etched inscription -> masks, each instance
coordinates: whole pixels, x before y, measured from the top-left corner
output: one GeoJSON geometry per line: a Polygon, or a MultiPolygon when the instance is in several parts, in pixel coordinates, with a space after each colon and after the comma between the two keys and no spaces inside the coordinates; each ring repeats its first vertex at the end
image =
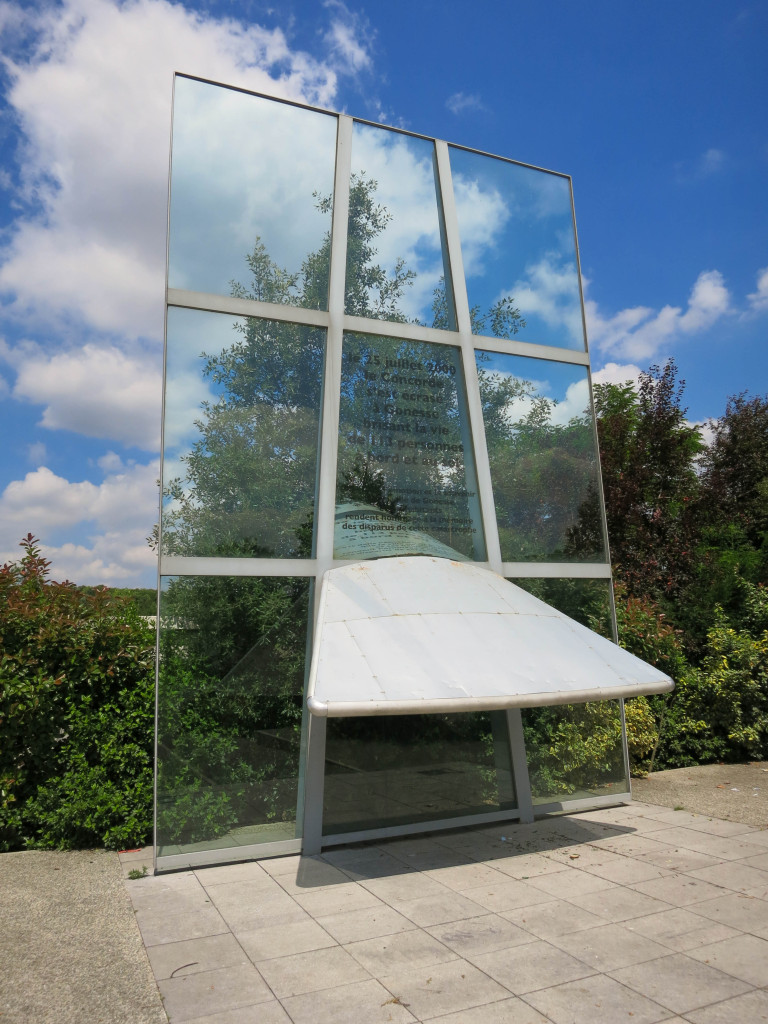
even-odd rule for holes
{"type": "Polygon", "coordinates": [[[439,553],[449,557],[484,558],[472,454],[464,404],[459,351],[451,347],[347,334],[343,345],[335,557],[362,557],[367,545],[373,553],[439,553]]]}

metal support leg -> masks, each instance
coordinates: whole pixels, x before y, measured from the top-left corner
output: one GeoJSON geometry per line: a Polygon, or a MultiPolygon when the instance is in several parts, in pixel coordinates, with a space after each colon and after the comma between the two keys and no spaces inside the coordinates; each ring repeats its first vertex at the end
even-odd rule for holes
{"type": "Polygon", "coordinates": [[[531,823],[534,819],[532,797],[527,762],[521,712],[519,708],[507,709],[507,719],[516,792],[521,823],[531,823]]]}
{"type": "Polygon", "coordinates": [[[307,857],[321,853],[326,742],[326,718],[309,714],[305,786],[305,798],[302,854],[307,857]]]}

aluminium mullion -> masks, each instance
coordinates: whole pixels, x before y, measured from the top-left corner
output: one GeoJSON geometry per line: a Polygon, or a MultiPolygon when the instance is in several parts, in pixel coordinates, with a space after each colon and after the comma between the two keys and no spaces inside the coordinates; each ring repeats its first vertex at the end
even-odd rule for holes
{"type": "MultiPolygon", "coordinates": [[[[491,569],[501,575],[502,559],[498,527],[476,360],[476,341],[472,334],[471,317],[464,268],[448,145],[436,140],[435,146],[438,175],[455,308],[462,358],[466,399],[475,460],[475,471],[479,494],[487,557],[491,569]]],[[[523,735],[522,716],[519,708],[507,710],[506,720],[512,772],[518,804],[524,816],[529,817],[532,795],[524,744],[520,747],[520,739],[523,735]]]]}
{"type": "Polygon", "coordinates": [[[590,796],[571,800],[553,801],[543,803],[533,804],[534,818],[538,819],[552,813],[563,812],[567,813],[594,810],[626,804],[631,802],[631,793],[626,791],[610,794],[590,796]]]}
{"type": "MultiPolygon", "coordinates": [[[[604,550],[610,569],[610,544],[607,525],[607,519],[597,423],[592,382],[591,364],[588,359],[587,367],[593,435],[597,464],[597,485],[604,550]]],[[[589,346],[580,259],[580,253],[574,203],[572,179],[569,179],[572,221],[578,284],[581,308],[585,352],[589,355],[589,346]]],[[[626,723],[625,704],[623,699],[619,699],[622,751],[626,782],[631,795],[631,770],[626,723]]],[[[610,597],[610,616],[614,643],[619,643],[615,598],[611,574],[610,597]]]]}
{"type": "Polygon", "coordinates": [[[361,842],[370,842],[382,839],[397,838],[415,834],[470,828],[520,819],[520,812],[516,807],[497,811],[455,816],[443,819],[407,823],[398,825],[384,826],[323,835],[322,840],[322,848],[361,842]]]}
{"type": "Polygon", "coordinates": [[[225,295],[172,288],[167,289],[167,302],[169,306],[236,315],[243,315],[308,326],[327,328],[329,321],[329,315],[327,311],[225,295]]]}
{"type": "Polygon", "coordinates": [[[348,227],[353,118],[339,114],[334,190],[328,305],[328,324],[322,417],[320,472],[316,517],[316,555],[318,576],[331,567],[333,552],[341,384],[347,237],[348,227]]]}
{"type": "Polygon", "coordinates": [[[312,559],[260,558],[247,558],[220,556],[160,556],[161,576],[236,576],[240,577],[271,576],[288,576],[307,577],[316,575],[316,562],[312,559]]]}
{"type": "Polygon", "coordinates": [[[589,366],[589,354],[580,350],[526,341],[498,338],[480,335],[473,335],[475,348],[484,351],[491,351],[496,353],[583,366],[589,366]]]}
{"type": "Polygon", "coordinates": [[[176,77],[174,73],[172,80],[171,122],[169,140],[166,226],[165,281],[165,294],[163,336],[163,352],[162,363],[163,369],[161,403],[160,440],[160,485],[158,498],[157,569],[156,596],[154,726],[153,745],[153,808],[152,821],[153,843],[153,874],[157,872],[157,853],[158,759],[160,662],[161,612],[161,572],[163,540],[162,536],[163,506],[163,491],[165,452],[165,427],[167,367],[168,311],[168,289],[170,254],[170,225],[173,141],[173,127],[175,107],[175,91],[176,77]]]}
{"type": "Polygon", "coordinates": [[[301,839],[273,840],[259,844],[251,844],[199,851],[192,853],[167,854],[156,857],[157,873],[195,869],[199,867],[206,867],[234,863],[246,860],[263,859],[301,853],[301,839]]]}
{"type": "Polygon", "coordinates": [[[488,562],[494,571],[499,572],[501,568],[501,554],[481,401],[475,355],[475,343],[472,335],[470,311],[465,279],[457,213],[447,144],[436,139],[435,147],[449,261],[465,384],[469,422],[473,443],[476,473],[488,562]]]}
{"type": "Polygon", "coordinates": [[[606,563],[512,562],[502,562],[501,575],[508,579],[521,578],[572,579],[612,579],[610,564],[606,563]]]}
{"type": "MultiPolygon", "coordinates": [[[[393,337],[437,344],[456,346],[458,340],[456,332],[414,324],[347,315],[344,318],[345,330],[359,334],[393,337]]],[[[573,349],[530,342],[479,335],[472,335],[474,348],[498,353],[583,366],[588,365],[588,356],[585,352],[573,349]]]]}
{"type": "MultiPolygon", "coordinates": [[[[338,120],[329,282],[325,372],[323,383],[323,399],[319,481],[316,514],[316,571],[319,580],[333,562],[336,491],[344,319],[345,289],[353,119],[341,114],[338,120]]],[[[316,723],[313,715],[308,715],[304,787],[304,806],[301,824],[302,850],[319,854],[324,794],[326,722],[316,723]]],[[[322,587],[316,585],[314,593],[313,624],[313,648],[316,653],[318,637],[317,633],[322,587]]]]}

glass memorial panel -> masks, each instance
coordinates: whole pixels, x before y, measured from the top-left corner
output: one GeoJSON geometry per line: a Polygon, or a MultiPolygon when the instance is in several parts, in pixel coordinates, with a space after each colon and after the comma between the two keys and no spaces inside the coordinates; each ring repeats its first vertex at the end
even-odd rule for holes
{"type": "Polygon", "coordinates": [[[520,341],[584,350],[585,346],[569,178],[565,176],[450,146],[452,177],[473,333],[508,338],[517,335],[520,341]]]}
{"type": "Polygon", "coordinates": [[[168,312],[164,430],[162,542],[163,554],[193,556],[272,557],[312,557],[313,543],[325,330],[275,321],[171,307],[168,312]]]}
{"type": "Polygon", "coordinates": [[[175,83],[168,281],[170,287],[295,305],[304,308],[327,309],[330,243],[337,117],[231,89],[178,76],[175,83]]]}
{"type": "Polygon", "coordinates": [[[334,558],[355,560],[390,555],[424,554],[459,559],[486,559],[472,448],[467,416],[460,352],[455,347],[346,333],[343,343],[334,558]]]}
{"type": "Polygon", "coordinates": [[[372,717],[355,719],[328,719],[327,732],[323,832],[327,835],[412,823],[458,818],[458,825],[462,816],[517,808],[504,712],[488,714],[464,714],[372,717]]]}
{"type": "Polygon", "coordinates": [[[353,135],[345,294],[345,310],[348,314],[391,321],[416,323],[441,329],[455,330],[454,306],[450,286],[450,273],[438,195],[434,141],[355,122],[353,135]]]}
{"type": "Polygon", "coordinates": [[[296,578],[194,577],[165,577],[161,583],[158,706],[157,833],[159,856],[238,847],[295,838],[298,794],[310,581],[296,578]]]}
{"type": "Polygon", "coordinates": [[[578,365],[479,351],[476,356],[486,436],[503,561],[536,561],[585,562],[606,561],[600,498],[597,451],[587,369],[578,365]]]}
{"type": "MultiPolygon", "coordinates": [[[[618,700],[522,709],[522,715],[530,780],[534,805],[629,792],[625,765],[620,706],[618,700]]],[[[511,581],[572,618],[608,638],[613,640],[611,581],[606,579],[546,579],[516,578],[511,581]]]]}

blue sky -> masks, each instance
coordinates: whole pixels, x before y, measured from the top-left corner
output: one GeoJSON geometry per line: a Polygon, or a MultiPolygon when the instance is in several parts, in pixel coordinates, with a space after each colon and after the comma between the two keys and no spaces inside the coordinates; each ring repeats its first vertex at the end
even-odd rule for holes
{"type": "Polygon", "coordinates": [[[680,366],[691,421],[721,416],[729,394],[768,392],[766,341],[768,318],[768,5],[761,2],[566,0],[479,0],[388,0],[387,4],[308,0],[172,3],[161,0],[0,0],[0,386],[0,560],[17,556],[20,537],[31,531],[42,540],[56,577],[119,586],[154,585],[155,559],[145,540],[156,518],[170,89],[174,69],[380,121],[573,175],[592,362],[598,380],[624,380],[672,355],[680,366]]]}

